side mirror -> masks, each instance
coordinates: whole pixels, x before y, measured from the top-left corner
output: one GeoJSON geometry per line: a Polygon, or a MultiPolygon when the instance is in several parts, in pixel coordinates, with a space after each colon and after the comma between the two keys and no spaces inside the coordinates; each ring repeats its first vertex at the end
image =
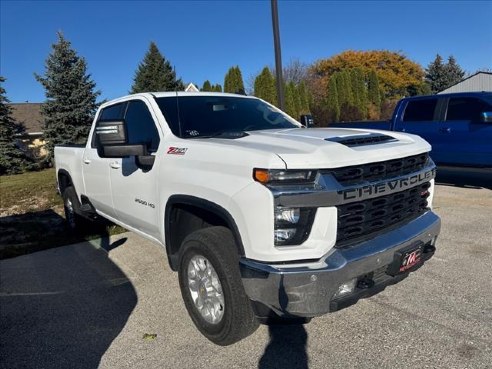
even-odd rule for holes
{"type": "Polygon", "coordinates": [[[124,120],[117,121],[99,121],[96,126],[95,130],[96,138],[97,146],[120,145],[127,144],[127,140],[126,125],[124,120]]]}
{"type": "Polygon", "coordinates": [[[143,145],[129,145],[127,138],[126,125],[124,120],[117,120],[113,121],[99,121],[96,126],[95,130],[96,138],[96,144],[99,156],[106,158],[120,158],[130,156],[138,156],[147,154],[146,147],[143,145]]]}
{"type": "Polygon", "coordinates": [[[481,115],[481,122],[488,123],[492,123],[492,112],[488,111],[490,112],[482,112],[481,115]]]}
{"type": "Polygon", "coordinates": [[[307,128],[312,128],[314,125],[314,121],[312,117],[312,115],[301,115],[300,118],[300,122],[307,128]]]}

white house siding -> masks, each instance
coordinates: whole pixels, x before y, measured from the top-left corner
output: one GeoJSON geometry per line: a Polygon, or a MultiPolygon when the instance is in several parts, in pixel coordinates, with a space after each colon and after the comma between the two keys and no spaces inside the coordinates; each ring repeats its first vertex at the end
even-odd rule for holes
{"type": "Polygon", "coordinates": [[[492,73],[484,72],[479,72],[471,76],[456,84],[443,91],[439,92],[439,94],[461,92],[477,92],[488,91],[492,92],[492,73]]]}

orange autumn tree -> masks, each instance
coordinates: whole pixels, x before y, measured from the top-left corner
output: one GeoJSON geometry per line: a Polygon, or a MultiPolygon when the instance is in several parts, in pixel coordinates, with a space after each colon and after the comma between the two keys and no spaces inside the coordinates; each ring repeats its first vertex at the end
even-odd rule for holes
{"type": "Polygon", "coordinates": [[[365,118],[387,118],[394,102],[404,96],[411,96],[430,92],[424,80],[425,71],[419,64],[412,61],[400,52],[396,52],[384,50],[364,51],[357,51],[349,50],[327,59],[320,59],[312,65],[309,71],[310,88],[314,96],[315,104],[314,110],[327,121],[330,115],[326,113],[326,102],[328,98],[328,88],[330,77],[338,72],[354,70],[361,70],[368,81],[372,73],[376,74],[380,91],[381,101],[381,116],[370,114],[365,118]]]}

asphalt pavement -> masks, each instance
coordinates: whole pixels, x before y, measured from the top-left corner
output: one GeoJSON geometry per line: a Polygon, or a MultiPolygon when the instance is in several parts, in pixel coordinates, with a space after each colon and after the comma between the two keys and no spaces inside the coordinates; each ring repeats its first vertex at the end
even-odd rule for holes
{"type": "Polygon", "coordinates": [[[471,184],[445,179],[436,188],[435,210],[442,218],[442,229],[435,256],[419,270],[400,283],[347,309],[315,319],[307,325],[275,326],[261,326],[253,335],[234,345],[227,347],[216,346],[199,334],[185,310],[179,291],[177,275],[169,269],[164,249],[132,233],[127,233],[111,238],[58,248],[0,261],[0,368],[228,368],[492,368],[492,186],[480,181],[471,184]]]}

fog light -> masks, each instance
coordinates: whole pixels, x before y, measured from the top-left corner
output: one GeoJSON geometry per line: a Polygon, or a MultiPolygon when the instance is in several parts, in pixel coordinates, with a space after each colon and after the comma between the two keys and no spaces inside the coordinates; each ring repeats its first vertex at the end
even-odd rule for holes
{"type": "Polygon", "coordinates": [[[278,208],[276,209],[275,210],[275,218],[276,222],[277,222],[299,223],[298,222],[300,218],[300,209],[298,208],[278,208]]]}
{"type": "Polygon", "coordinates": [[[294,237],[296,233],[297,230],[295,228],[292,228],[288,229],[276,229],[274,232],[275,243],[280,245],[288,241],[294,237]]]}
{"type": "Polygon", "coordinates": [[[340,285],[337,292],[334,294],[334,298],[337,298],[353,292],[356,284],[357,279],[355,278],[351,280],[340,285]]]}

